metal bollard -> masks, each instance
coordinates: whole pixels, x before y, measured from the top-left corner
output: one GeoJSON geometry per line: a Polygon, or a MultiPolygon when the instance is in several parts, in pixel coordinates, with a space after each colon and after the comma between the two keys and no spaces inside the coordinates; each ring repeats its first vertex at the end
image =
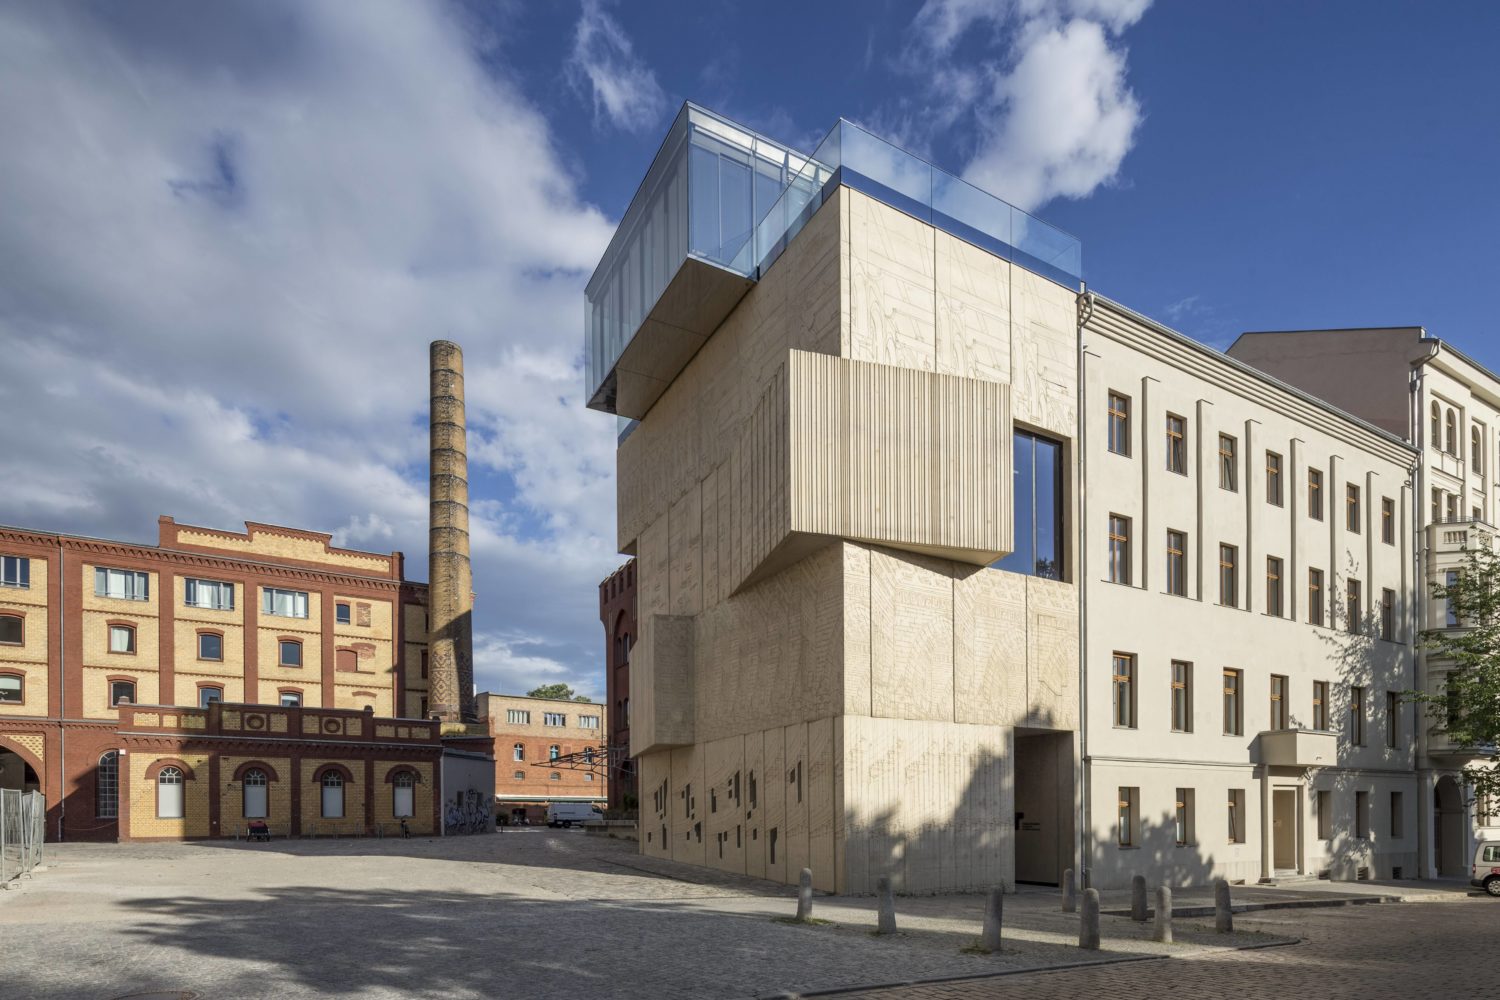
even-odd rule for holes
{"type": "Polygon", "coordinates": [[[1132,877],[1131,894],[1131,919],[1138,922],[1144,922],[1148,919],[1147,887],[1145,878],[1141,875],[1136,875],[1132,877]]]}
{"type": "Polygon", "coordinates": [[[876,933],[882,935],[893,934],[897,932],[897,928],[891,879],[887,876],[881,876],[877,883],[878,905],[878,923],[876,933]]]}
{"type": "Polygon", "coordinates": [[[1172,943],[1173,939],[1172,924],[1172,896],[1171,889],[1166,886],[1161,886],[1156,889],[1155,916],[1153,939],[1158,942],[1172,943]]]}
{"type": "Polygon", "coordinates": [[[1218,879],[1215,884],[1215,912],[1216,932],[1221,933],[1229,933],[1233,931],[1233,918],[1229,883],[1224,879],[1218,879]]]}
{"type": "Polygon", "coordinates": [[[998,886],[991,889],[987,899],[979,947],[988,952],[997,952],[1001,950],[1003,915],[1003,886],[998,886]]]}
{"type": "Polygon", "coordinates": [[[812,884],[812,873],[809,867],[801,870],[799,878],[798,901],[796,915],[796,921],[806,921],[812,918],[813,891],[812,884]]]}
{"type": "Polygon", "coordinates": [[[1099,895],[1097,889],[1089,888],[1084,891],[1080,919],[1079,948],[1095,950],[1100,949],[1100,908],[1099,895]]]}
{"type": "Polygon", "coordinates": [[[1077,894],[1075,874],[1073,869],[1066,869],[1063,875],[1062,894],[1062,911],[1068,913],[1076,912],[1077,906],[1077,894]]]}

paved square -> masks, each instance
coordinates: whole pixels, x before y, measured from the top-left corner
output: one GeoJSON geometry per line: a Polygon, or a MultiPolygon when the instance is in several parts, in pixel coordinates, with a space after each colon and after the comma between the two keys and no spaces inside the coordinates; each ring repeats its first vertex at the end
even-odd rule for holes
{"type": "MultiPolygon", "coordinates": [[[[1006,950],[994,956],[964,951],[978,933],[978,897],[899,898],[901,935],[874,938],[873,900],[819,897],[815,912],[831,925],[802,928],[773,919],[793,912],[792,889],[640,857],[627,842],[535,829],[472,838],[130,845],[62,845],[49,848],[48,869],[0,896],[0,938],[4,953],[0,998],[110,998],[146,991],[188,990],[203,998],[362,997],[751,997],[1013,971],[1084,961],[1147,959],[1130,966],[1111,965],[1095,983],[1140,982],[1143,988],[1192,963],[1150,961],[1164,955],[1225,954],[1224,947],[1274,943],[1299,934],[1307,913],[1338,913],[1354,941],[1372,913],[1404,929],[1403,957],[1438,951],[1417,943],[1439,926],[1415,914],[1456,914],[1492,935],[1500,926],[1500,901],[1365,906],[1337,911],[1293,911],[1265,921],[1242,919],[1240,933],[1225,939],[1196,921],[1180,921],[1177,946],[1152,944],[1144,926],[1106,916],[1102,953],[1076,949],[1076,918],[1057,911],[1055,893],[1027,892],[1006,897],[1006,950]]],[[[919,987],[913,996],[989,996],[1034,974],[998,980],[919,987]]],[[[1299,946],[1233,953],[1237,969],[1261,961],[1296,967],[1311,955],[1299,946]]],[[[1090,971],[1041,976],[1059,988],[1090,971]]],[[[1477,935],[1460,956],[1484,953],[1477,935]]]]}

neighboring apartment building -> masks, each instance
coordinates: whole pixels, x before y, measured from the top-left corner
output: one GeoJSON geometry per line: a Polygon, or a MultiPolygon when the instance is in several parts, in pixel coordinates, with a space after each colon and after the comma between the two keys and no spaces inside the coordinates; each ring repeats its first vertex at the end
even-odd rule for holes
{"type": "Polygon", "coordinates": [[[477,697],[480,717],[488,726],[494,744],[496,813],[507,822],[545,823],[547,806],[554,802],[587,802],[604,807],[609,797],[606,707],[590,702],[533,698],[481,692],[477,697]]]}
{"type": "Polygon", "coordinates": [[[409,674],[421,658],[425,585],[404,579],[401,553],[368,553],[334,547],[328,534],[253,523],[242,533],[187,526],[162,517],[157,547],[0,527],[0,778],[9,786],[38,787],[49,801],[48,837],[71,840],[233,835],[250,819],[265,819],[277,833],[365,828],[402,818],[379,809],[403,810],[414,830],[433,830],[437,726],[413,721],[426,682],[409,674]]]}
{"type": "Polygon", "coordinates": [[[900,891],[967,890],[1028,876],[1053,883],[1073,863],[1079,621],[1075,488],[1069,466],[1076,424],[1077,241],[842,120],[809,159],[692,105],[678,116],[588,287],[587,364],[591,405],[628,419],[618,450],[618,549],[636,557],[638,634],[631,656],[631,742],[641,785],[641,851],[792,884],[806,866],[820,889],[867,892],[888,872],[900,891]],[[1024,458],[1028,475],[1061,477],[1063,490],[1014,496],[1013,456],[1024,458]]]}
{"type": "MultiPolygon", "coordinates": [[[[1493,547],[1500,521],[1500,378],[1444,341],[1428,337],[1421,327],[1258,332],[1242,335],[1230,349],[1231,356],[1329,399],[1403,438],[1417,448],[1414,518],[1420,574],[1414,596],[1423,629],[1461,628],[1442,603],[1430,597],[1432,585],[1446,582],[1463,567],[1465,548],[1493,547]]],[[[1477,837],[1500,822],[1489,803],[1476,802],[1461,778],[1468,755],[1447,741],[1423,708],[1419,708],[1417,763],[1419,775],[1418,833],[1422,875],[1454,876],[1466,873],[1477,837]]],[[[1420,651],[1413,673],[1408,673],[1406,687],[1441,692],[1449,665],[1420,651]]]]}
{"type": "Polygon", "coordinates": [[[612,809],[635,809],[639,804],[634,762],[630,754],[630,654],[637,632],[635,560],[630,560],[601,582],[599,592],[601,622],[605,628],[606,646],[605,654],[607,685],[606,709],[609,714],[609,804],[612,809]]]}
{"type": "Polygon", "coordinates": [[[1125,887],[1137,871],[1187,885],[1222,877],[1253,881],[1327,872],[1334,878],[1416,876],[1417,865],[1416,709],[1399,696],[1409,686],[1414,631],[1410,472],[1416,453],[1401,439],[1092,293],[1083,299],[1085,372],[1087,798],[1094,848],[1087,866],[1097,887],[1125,887]]]}

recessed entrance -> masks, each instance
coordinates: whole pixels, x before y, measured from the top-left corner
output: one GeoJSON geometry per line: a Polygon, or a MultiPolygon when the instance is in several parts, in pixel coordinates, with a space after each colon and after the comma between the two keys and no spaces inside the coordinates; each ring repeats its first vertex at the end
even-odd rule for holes
{"type": "Polygon", "coordinates": [[[1048,885],[1060,885],[1062,869],[1068,867],[1073,839],[1073,741],[1071,732],[1018,729],[1015,733],[1014,833],[1015,841],[1015,878],[1017,882],[1048,885]]]}
{"type": "Polygon", "coordinates": [[[1464,856],[1465,827],[1467,823],[1465,815],[1462,792],[1457,781],[1451,776],[1445,776],[1436,783],[1434,795],[1434,842],[1436,850],[1436,863],[1439,876],[1450,877],[1464,875],[1469,861],[1464,856]]]}
{"type": "Polygon", "coordinates": [[[40,790],[40,780],[34,769],[19,754],[0,746],[0,789],[11,789],[26,792],[40,790]]]}
{"type": "Polygon", "coordinates": [[[1279,872],[1296,872],[1299,867],[1297,854],[1298,830],[1297,790],[1290,788],[1273,788],[1272,818],[1273,868],[1279,872]]]}

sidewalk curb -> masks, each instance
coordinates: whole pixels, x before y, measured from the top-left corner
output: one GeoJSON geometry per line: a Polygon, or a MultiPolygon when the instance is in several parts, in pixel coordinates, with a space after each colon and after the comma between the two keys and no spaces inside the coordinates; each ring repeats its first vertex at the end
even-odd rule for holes
{"type": "Polygon", "coordinates": [[[1220,949],[1200,948],[1189,954],[1129,955],[1060,964],[961,975],[911,979],[817,990],[802,993],[788,991],[759,995],[754,1000],[798,1000],[906,987],[996,979],[1021,975],[1063,972],[1093,967],[1152,961],[1189,960],[1214,951],[1245,951],[1294,946],[1303,943],[1304,939],[1298,937],[1220,949]]]}
{"type": "MultiPolygon", "coordinates": [[[[1398,895],[1366,895],[1362,896],[1341,896],[1322,899],[1304,899],[1246,903],[1233,905],[1231,909],[1234,914],[1290,909],[1331,908],[1376,904],[1400,903],[1409,901],[1398,895]]],[[[1215,907],[1211,905],[1173,906],[1173,917],[1192,918],[1211,916],[1215,915],[1215,907]]],[[[1128,909],[1101,910],[1101,915],[1116,917],[1130,917],[1132,912],[1128,909]]],[[[1148,918],[1154,915],[1154,910],[1147,910],[1148,918]]]]}

